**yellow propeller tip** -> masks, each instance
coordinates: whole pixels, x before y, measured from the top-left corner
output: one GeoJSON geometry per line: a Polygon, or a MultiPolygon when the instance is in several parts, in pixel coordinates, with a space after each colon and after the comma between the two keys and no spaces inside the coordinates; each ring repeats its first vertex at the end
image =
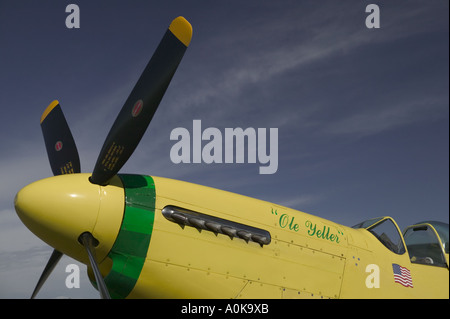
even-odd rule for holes
{"type": "Polygon", "coordinates": [[[189,46],[192,36],[193,30],[191,25],[184,17],[180,16],[173,20],[171,24],[170,25],[169,29],[178,39],[180,41],[187,47],[189,46]]]}
{"type": "Polygon", "coordinates": [[[40,123],[42,123],[51,111],[58,105],[59,105],[59,101],[58,100],[54,100],[54,101],[50,103],[48,107],[46,108],[41,117],[40,123]]]}

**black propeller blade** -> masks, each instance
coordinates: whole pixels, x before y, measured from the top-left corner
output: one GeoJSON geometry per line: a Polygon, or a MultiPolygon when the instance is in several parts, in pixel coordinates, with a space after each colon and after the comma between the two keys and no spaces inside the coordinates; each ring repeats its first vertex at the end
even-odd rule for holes
{"type": "Polygon", "coordinates": [[[54,100],[47,108],[42,115],[41,120],[41,127],[43,134],[50,164],[54,175],[60,175],[80,172],[80,160],[76,145],[64,115],[58,101],[54,100]]]}
{"type": "Polygon", "coordinates": [[[93,173],[90,179],[93,184],[106,185],[109,181],[120,169],[124,165],[136,148],[147,128],[190,42],[192,34],[192,26],[182,17],[178,17],[172,22],[151,59],[147,65],[116,119],[105,141],[96,163],[93,173]]]}
{"type": "Polygon", "coordinates": [[[98,246],[98,241],[93,237],[91,233],[86,232],[80,235],[79,239],[82,244],[86,249],[90,262],[96,281],[99,292],[102,299],[111,299],[107,287],[103,278],[101,274],[96,260],[94,247],[97,243],[98,246]]]}
{"type": "MultiPolygon", "coordinates": [[[[40,123],[43,135],[51,168],[54,175],[60,175],[80,172],[80,163],[79,156],[74,139],[68,125],[59,103],[56,99],[50,104],[42,114],[40,123]]],[[[52,254],[32,294],[31,299],[35,298],[37,294],[61,258],[63,254],[55,249],[52,254]]]]}
{"type": "Polygon", "coordinates": [[[63,255],[63,254],[56,250],[54,250],[36,286],[32,294],[31,299],[34,299],[37,294],[57,264],[63,255]]]}

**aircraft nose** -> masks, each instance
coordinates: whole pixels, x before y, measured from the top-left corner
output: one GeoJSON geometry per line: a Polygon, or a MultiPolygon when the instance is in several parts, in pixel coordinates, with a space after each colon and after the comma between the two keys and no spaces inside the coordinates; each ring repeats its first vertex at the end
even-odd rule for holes
{"type": "Polygon", "coordinates": [[[101,190],[100,186],[89,183],[87,174],[71,174],[52,177],[37,181],[21,189],[17,194],[15,198],[15,208],[19,217],[26,226],[37,236],[51,246],[63,253],[76,256],[81,252],[84,256],[84,249],[78,242],[78,238],[82,232],[88,231],[92,233],[98,217],[101,198],[101,190]]]}

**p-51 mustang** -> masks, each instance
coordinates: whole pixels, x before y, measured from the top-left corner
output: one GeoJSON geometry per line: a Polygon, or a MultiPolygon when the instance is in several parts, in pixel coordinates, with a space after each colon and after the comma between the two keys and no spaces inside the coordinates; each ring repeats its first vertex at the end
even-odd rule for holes
{"type": "Polygon", "coordinates": [[[51,167],[55,176],[32,183],[19,191],[15,199],[15,208],[21,220],[35,234],[55,249],[31,297],[35,297],[63,253],[87,265],[89,278],[103,298],[449,298],[449,224],[424,222],[407,227],[402,234],[393,218],[383,217],[365,221],[351,228],[305,213],[263,201],[199,185],[154,176],[117,174],[132,154],[146,130],[191,40],[193,27],[183,18],[179,17],[173,21],[117,117],[105,141],[92,174],[81,174],[77,148],[58,101],[52,102],[42,115],[41,125],[51,167]]]}

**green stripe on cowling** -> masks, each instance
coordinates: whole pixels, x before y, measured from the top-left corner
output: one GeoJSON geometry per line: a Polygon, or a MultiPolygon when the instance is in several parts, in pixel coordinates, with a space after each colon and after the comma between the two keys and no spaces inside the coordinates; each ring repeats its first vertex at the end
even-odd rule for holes
{"type": "Polygon", "coordinates": [[[153,179],[149,176],[135,175],[117,175],[121,178],[125,191],[125,208],[123,220],[119,233],[113,246],[108,256],[112,259],[113,265],[111,271],[105,278],[105,282],[112,298],[117,299],[127,297],[134,287],[140,275],[147,253],[152,233],[153,227],[155,208],[155,187],[153,179]]]}

